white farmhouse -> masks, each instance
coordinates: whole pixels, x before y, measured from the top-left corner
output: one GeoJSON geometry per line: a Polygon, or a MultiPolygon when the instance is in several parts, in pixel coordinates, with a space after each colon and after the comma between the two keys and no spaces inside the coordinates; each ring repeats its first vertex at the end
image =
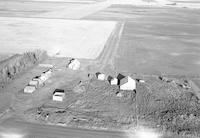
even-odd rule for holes
{"type": "Polygon", "coordinates": [[[69,68],[73,70],[78,70],[80,67],[80,62],[76,59],[71,59],[68,65],[68,69],[69,68]]]}
{"type": "Polygon", "coordinates": [[[60,89],[56,89],[53,94],[53,101],[57,101],[62,102],[64,100],[65,94],[64,90],[60,89]]]}
{"type": "Polygon", "coordinates": [[[33,93],[36,89],[36,87],[32,86],[26,86],[24,89],[24,93],[33,93]]]}
{"type": "Polygon", "coordinates": [[[97,71],[96,76],[98,80],[102,80],[102,81],[106,79],[106,75],[102,73],[98,72],[97,71]]]}
{"type": "Polygon", "coordinates": [[[120,80],[120,90],[136,90],[136,81],[129,76],[126,77],[120,80]]]}

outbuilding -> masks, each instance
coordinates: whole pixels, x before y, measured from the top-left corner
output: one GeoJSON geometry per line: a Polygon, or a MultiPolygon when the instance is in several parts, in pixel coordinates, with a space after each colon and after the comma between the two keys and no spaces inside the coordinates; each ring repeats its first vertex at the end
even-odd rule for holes
{"type": "Polygon", "coordinates": [[[31,82],[30,80],[28,85],[31,86],[35,86],[33,87],[38,88],[39,82],[35,80],[31,80],[31,82]]]}
{"type": "Polygon", "coordinates": [[[53,101],[57,101],[62,102],[64,99],[65,95],[65,91],[62,89],[56,89],[53,94],[53,101]]]}
{"type": "Polygon", "coordinates": [[[78,70],[80,67],[80,62],[76,59],[72,59],[69,61],[68,68],[69,68],[73,70],[78,70]]]}
{"type": "Polygon", "coordinates": [[[126,77],[120,80],[120,90],[136,90],[136,81],[129,76],[126,76],[126,77]]]}
{"type": "Polygon", "coordinates": [[[41,81],[44,82],[48,79],[48,75],[44,73],[42,73],[40,77],[41,81]]]}
{"type": "Polygon", "coordinates": [[[36,89],[36,87],[35,86],[31,86],[27,85],[24,89],[24,93],[33,93],[36,89]]]}
{"type": "Polygon", "coordinates": [[[47,77],[47,78],[51,77],[52,71],[52,69],[50,69],[46,70],[45,72],[43,72],[47,77]]]}
{"type": "Polygon", "coordinates": [[[118,79],[111,76],[108,76],[107,78],[108,82],[112,85],[117,85],[118,83],[118,79]]]}
{"type": "Polygon", "coordinates": [[[103,80],[101,81],[105,80],[106,76],[105,74],[98,72],[97,71],[96,76],[98,80],[103,80]]]}
{"type": "Polygon", "coordinates": [[[34,81],[38,81],[39,85],[42,85],[43,83],[41,79],[40,80],[40,76],[37,76],[32,79],[34,81]]]}

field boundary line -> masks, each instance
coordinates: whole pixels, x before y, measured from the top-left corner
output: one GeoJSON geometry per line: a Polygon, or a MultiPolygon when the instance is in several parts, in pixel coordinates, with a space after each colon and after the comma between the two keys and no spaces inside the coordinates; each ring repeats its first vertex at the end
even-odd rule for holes
{"type": "Polygon", "coordinates": [[[121,22],[117,24],[115,29],[114,30],[111,34],[105,45],[105,46],[99,57],[98,57],[96,61],[100,64],[100,69],[103,69],[106,65],[111,64],[112,64],[114,59],[114,55],[115,55],[119,46],[120,39],[122,34],[125,23],[126,22],[121,22]]]}

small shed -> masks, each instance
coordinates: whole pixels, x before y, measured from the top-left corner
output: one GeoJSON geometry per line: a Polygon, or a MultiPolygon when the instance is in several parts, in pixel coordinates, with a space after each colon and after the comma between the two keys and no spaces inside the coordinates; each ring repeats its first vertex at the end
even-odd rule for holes
{"type": "Polygon", "coordinates": [[[31,80],[31,82],[30,80],[28,85],[31,86],[35,86],[33,87],[38,88],[39,82],[35,80],[31,80]]]}
{"type": "Polygon", "coordinates": [[[107,78],[108,82],[112,85],[117,85],[118,83],[118,79],[111,76],[108,76],[107,78]]]}
{"type": "Polygon", "coordinates": [[[48,79],[48,78],[47,74],[43,73],[42,73],[40,77],[41,81],[44,82],[48,79]]]}
{"type": "Polygon", "coordinates": [[[129,76],[126,77],[120,80],[120,90],[136,90],[136,81],[129,76]]]}
{"type": "Polygon", "coordinates": [[[49,77],[50,77],[52,73],[52,69],[51,68],[42,73],[45,73],[49,79],[49,77]]]}
{"type": "Polygon", "coordinates": [[[62,102],[64,99],[65,95],[65,91],[62,89],[56,89],[53,94],[53,101],[57,101],[62,102]]]}
{"type": "Polygon", "coordinates": [[[29,85],[24,88],[24,93],[33,93],[36,89],[37,88],[33,86],[29,86],[29,85]]]}
{"type": "Polygon", "coordinates": [[[69,68],[73,70],[78,70],[80,67],[80,62],[76,59],[71,59],[68,65],[68,69],[69,68]]]}
{"type": "Polygon", "coordinates": [[[34,81],[38,81],[39,85],[42,85],[43,83],[41,79],[40,80],[40,76],[36,76],[32,79],[34,81]]]}
{"type": "Polygon", "coordinates": [[[141,83],[145,83],[145,80],[141,79],[134,79],[138,82],[141,83]]]}
{"type": "Polygon", "coordinates": [[[102,80],[102,81],[106,79],[106,75],[102,73],[98,72],[97,71],[96,76],[98,80],[102,80]]]}

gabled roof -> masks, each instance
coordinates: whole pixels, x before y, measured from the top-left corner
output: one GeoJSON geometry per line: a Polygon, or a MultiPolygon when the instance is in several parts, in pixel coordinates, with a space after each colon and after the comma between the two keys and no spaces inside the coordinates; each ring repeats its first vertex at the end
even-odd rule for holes
{"type": "Polygon", "coordinates": [[[98,75],[102,73],[99,72],[94,73],[96,74],[97,77],[98,75]]]}
{"type": "Polygon", "coordinates": [[[118,83],[117,85],[120,85],[120,80],[121,80],[126,77],[120,73],[117,75],[118,83]]]}
{"type": "Polygon", "coordinates": [[[126,77],[127,76],[125,76],[120,73],[117,75],[117,79],[120,80],[126,77]]]}
{"type": "Polygon", "coordinates": [[[122,85],[128,82],[128,76],[123,78],[120,80],[120,85],[122,85]]]}
{"type": "Polygon", "coordinates": [[[53,94],[58,93],[63,93],[66,92],[62,89],[55,89],[53,94]]]}
{"type": "Polygon", "coordinates": [[[70,59],[68,64],[70,64],[76,59],[73,58],[71,59],[70,59]]]}
{"type": "Polygon", "coordinates": [[[95,74],[97,78],[99,75],[105,75],[105,74],[100,72],[96,72],[95,74]]]}
{"type": "Polygon", "coordinates": [[[34,79],[40,79],[40,76],[36,76],[34,77],[32,78],[34,79]]]}
{"type": "Polygon", "coordinates": [[[107,78],[108,81],[110,81],[114,79],[113,77],[109,75],[107,78]]]}

